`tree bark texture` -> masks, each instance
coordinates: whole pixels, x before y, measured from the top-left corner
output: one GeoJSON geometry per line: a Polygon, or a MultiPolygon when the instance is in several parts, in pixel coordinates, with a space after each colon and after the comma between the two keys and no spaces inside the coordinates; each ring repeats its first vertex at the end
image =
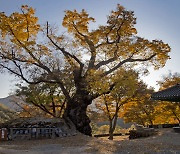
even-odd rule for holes
{"type": "Polygon", "coordinates": [[[86,113],[88,105],[92,103],[92,100],[85,99],[86,97],[85,95],[81,94],[82,95],[78,94],[80,95],[76,95],[72,100],[67,103],[67,106],[64,113],[64,117],[66,117],[70,119],[74,124],[75,125],[77,130],[82,133],[86,135],[92,136],[92,131],[90,125],[90,120],[86,113]]]}
{"type": "Polygon", "coordinates": [[[113,132],[114,132],[113,128],[113,124],[111,123],[114,121],[110,121],[109,130],[109,135],[108,139],[111,140],[113,140],[113,132]]]}
{"type": "Polygon", "coordinates": [[[118,114],[117,116],[118,111],[117,111],[113,119],[109,119],[109,124],[110,122],[109,129],[109,138],[107,139],[112,140],[113,140],[113,134],[115,130],[117,122],[118,114]]]}

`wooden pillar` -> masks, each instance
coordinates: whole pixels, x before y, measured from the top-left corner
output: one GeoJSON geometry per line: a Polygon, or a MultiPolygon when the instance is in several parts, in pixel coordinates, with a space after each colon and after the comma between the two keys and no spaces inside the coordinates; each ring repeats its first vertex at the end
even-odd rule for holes
{"type": "Polygon", "coordinates": [[[51,133],[51,138],[53,138],[54,140],[55,136],[55,128],[50,129],[52,130],[51,133]]]}
{"type": "Polygon", "coordinates": [[[10,128],[10,135],[12,141],[14,139],[13,128],[10,128]]]}

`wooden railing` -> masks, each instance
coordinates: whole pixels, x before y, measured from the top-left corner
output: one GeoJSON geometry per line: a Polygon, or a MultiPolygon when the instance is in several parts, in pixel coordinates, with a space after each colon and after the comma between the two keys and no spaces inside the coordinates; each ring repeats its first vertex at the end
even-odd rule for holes
{"type": "Polygon", "coordinates": [[[30,139],[35,138],[33,139],[44,138],[55,138],[57,135],[57,137],[64,136],[68,135],[59,128],[10,128],[9,135],[8,134],[9,139],[13,140],[18,139],[30,139]]]}

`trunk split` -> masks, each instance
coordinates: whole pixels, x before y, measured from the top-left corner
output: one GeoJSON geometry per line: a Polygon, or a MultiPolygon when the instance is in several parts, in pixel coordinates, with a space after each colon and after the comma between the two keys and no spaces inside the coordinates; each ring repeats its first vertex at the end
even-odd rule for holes
{"type": "Polygon", "coordinates": [[[111,127],[109,130],[109,135],[108,139],[111,140],[113,140],[113,133],[114,131],[111,127]]]}
{"type": "Polygon", "coordinates": [[[92,101],[86,100],[77,99],[67,103],[67,106],[65,110],[64,117],[68,117],[74,124],[75,125],[77,130],[82,133],[86,135],[92,136],[92,131],[90,125],[90,120],[86,113],[87,107],[92,101]]]}
{"type": "Polygon", "coordinates": [[[115,130],[117,122],[117,113],[113,119],[109,119],[109,124],[110,122],[109,129],[109,135],[108,139],[111,140],[113,140],[113,134],[115,130]]]}

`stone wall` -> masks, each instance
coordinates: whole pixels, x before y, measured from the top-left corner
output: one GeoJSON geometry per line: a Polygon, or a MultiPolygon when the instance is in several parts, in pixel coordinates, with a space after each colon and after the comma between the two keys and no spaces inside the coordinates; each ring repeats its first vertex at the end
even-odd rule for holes
{"type": "Polygon", "coordinates": [[[8,138],[9,140],[22,139],[31,139],[50,138],[60,137],[71,136],[78,134],[74,125],[70,120],[66,119],[66,120],[58,118],[51,118],[38,117],[34,118],[21,118],[11,121],[8,122],[1,125],[0,128],[7,128],[8,132],[8,138]]]}

